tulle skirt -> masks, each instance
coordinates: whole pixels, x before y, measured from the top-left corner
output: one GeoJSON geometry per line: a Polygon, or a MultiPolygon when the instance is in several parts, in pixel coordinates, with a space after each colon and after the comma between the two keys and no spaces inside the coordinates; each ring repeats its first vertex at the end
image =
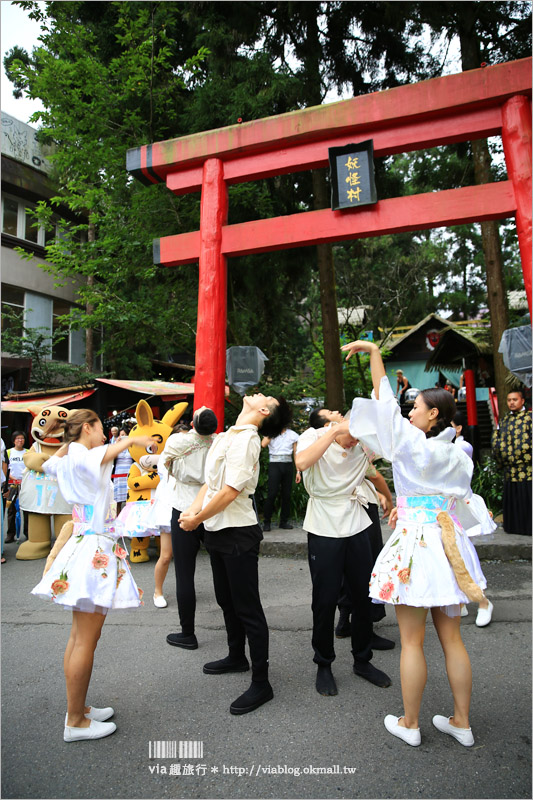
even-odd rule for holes
{"type": "Polygon", "coordinates": [[[156,500],[152,500],[127,502],[122,509],[116,520],[116,528],[120,536],[129,537],[137,537],[141,538],[146,536],[159,535],[159,529],[148,516],[156,500]]]}
{"type": "Polygon", "coordinates": [[[73,510],[74,531],[72,535],[58,554],[51,567],[31,593],[44,599],[48,599],[67,608],[90,613],[105,613],[109,610],[135,608],[143,604],[142,599],[143,592],[137,586],[127,561],[127,550],[119,544],[112,514],[108,514],[103,532],[95,533],[91,528],[93,506],[74,505],[73,510]]]}
{"type": "Polygon", "coordinates": [[[486,583],[475,548],[454,515],[455,499],[442,496],[397,497],[398,519],[396,527],[377,559],[372,572],[370,584],[370,596],[374,602],[427,608],[438,607],[450,616],[459,616],[460,604],[470,602],[469,598],[460,589],[442,543],[442,530],[436,519],[438,513],[445,511],[450,515],[454,523],[457,546],[467,569],[474,581],[484,590],[486,583]]]}

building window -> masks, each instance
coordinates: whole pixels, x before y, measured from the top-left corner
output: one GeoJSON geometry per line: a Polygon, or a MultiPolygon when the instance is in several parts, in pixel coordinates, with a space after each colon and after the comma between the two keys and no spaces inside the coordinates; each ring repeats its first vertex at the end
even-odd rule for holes
{"type": "Polygon", "coordinates": [[[52,349],[52,356],[53,360],[69,362],[69,343],[70,335],[68,327],[60,321],[60,317],[70,312],[71,306],[66,301],[54,299],[53,304],[53,318],[52,322],[53,330],[53,334],[64,332],[64,338],[58,341],[54,341],[52,349]]]}
{"type": "Polygon", "coordinates": [[[2,284],[2,298],[1,302],[2,320],[2,333],[8,331],[13,335],[22,338],[23,334],[24,318],[24,290],[4,284],[2,284]]]}
{"type": "Polygon", "coordinates": [[[34,210],[35,206],[27,201],[8,195],[2,195],[2,232],[37,245],[44,246],[45,242],[45,232],[44,227],[36,223],[33,217],[27,210],[34,210]]]}
{"type": "Polygon", "coordinates": [[[3,196],[2,199],[2,232],[17,237],[18,202],[11,198],[3,196]]]}

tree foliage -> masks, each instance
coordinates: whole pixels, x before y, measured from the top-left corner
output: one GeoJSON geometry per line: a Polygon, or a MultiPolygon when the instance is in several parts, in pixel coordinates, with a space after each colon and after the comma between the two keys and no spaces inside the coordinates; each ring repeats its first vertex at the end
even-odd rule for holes
{"type": "MultiPolygon", "coordinates": [[[[335,92],[355,96],[441,75],[451,46],[459,40],[468,17],[479,41],[479,58],[489,63],[521,57],[531,52],[529,2],[426,3],[398,2],[351,3],[343,2],[72,2],[18,3],[43,26],[40,45],[31,55],[18,46],[6,58],[6,68],[17,92],[40,98],[46,109],[35,116],[42,140],[55,144],[54,173],[59,195],[36,209],[40,219],[51,226],[64,203],[79,217],[79,225],[65,224],[60,238],[47,249],[50,269],[59,279],[81,278],[80,307],[71,314],[73,326],[103,328],[103,350],[108,367],[121,377],[151,377],[151,358],[192,361],[195,348],[197,268],[157,269],[152,264],[151,239],[198,228],[199,196],[174,197],[163,185],[143,187],[125,173],[125,156],[128,148],[322,103],[335,92]],[[94,241],[86,240],[90,224],[95,232],[94,241]]],[[[367,327],[388,332],[396,325],[414,322],[434,310],[465,318],[484,312],[485,304],[482,255],[478,226],[344,242],[333,249],[339,307],[368,306],[367,327]]],[[[228,344],[257,344],[269,357],[264,379],[281,387],[291,377],[295,393],[324,390],[324,343],[318,274],[313,247],[229,260],[228,271],[228,344]]],[[[473,184],[470,143],[399,155],[377,160],[376,175],[380,199],[473,184]]],[[[311,210],[317,184],[310,173],[278,177],[229,187],[230,223],[311,210]]],[[[505,277],[509,288],[522,285],[514,225],[502,226],[505,277]]],[[[504,177],[500,159],[493,168],[494,178],[504,177]]],[[[349,382],[349,394],[362,388],[349,382]]]]}

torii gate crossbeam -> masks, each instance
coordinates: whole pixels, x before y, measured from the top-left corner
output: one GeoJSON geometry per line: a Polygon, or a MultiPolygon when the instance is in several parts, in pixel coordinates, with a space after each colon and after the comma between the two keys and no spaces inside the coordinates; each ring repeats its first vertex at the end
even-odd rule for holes
{"type": "Polygon", "coordinates": [[[201,190],[200,230],[154,241],[154,262],[168,266],[199,262],[199,289],[196,360],[195,408],[205,404],[212,407],[223,425],[226,334],[226,257],[314,244],[515,216],[527,295],[531,312],[531,245],[532,241],[531,186],[531,59],[523,59],[290,113],[128,150],[127,169],[145,183],[165,182],[176,195],[201,190]],[[328,149],[373,138],[376,157],[497,135],[502,136],[509,181],[379,201],[375,206],[345,211],[321,210],[227,226],[229,184],[327,166],[328,149]]]}

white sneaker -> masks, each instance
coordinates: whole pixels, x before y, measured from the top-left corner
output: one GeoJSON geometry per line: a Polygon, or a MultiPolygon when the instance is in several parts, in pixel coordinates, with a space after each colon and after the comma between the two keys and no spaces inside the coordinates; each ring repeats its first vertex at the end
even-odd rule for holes
{"type": "Polygon", "coordinates": [[[400,718],[392,715],[387,715],[384,720],[385,727],[391,734],[401,739],[408,744],[412,746],[419,746],[421,743],[421,738],[420,729],[410,729],[399,725],[398,722],[400,718]]]}
{"type": "Polygon", "coordinates": [[[116,731],[116,724],[111,722],[103,722],[92,720],[87,728],[71,727],[65,725],[64,732],[64,741],[68,742],[97,739],[105,737],[110,735],[116,731]]]}
{"type": "Polygon", "coordinates": [[[168,604],[164,596],[156,596],[154,593],[153,599],[154,605],[158,608],[166,608],[168,604]]]}
{"type": "Polygon", "coordinates": [[[479,608],[478,611],[475,623],[477,627],[484,627],[488,625],[491,621],[493,609],[494,608],[493,604],[489,600],[489,604],[487,609],[479,608]]]}
{"type": "Polygon", "coordinates": [[[469,612],[468,613],[468,608],[466,605],[462,605],[461,608],[461,612],[460,616],[463,617],[464,617],[468,616],[469,612]]]}
{"type": "MultiPolygon", "coordinates": [[[[85,716],[86,718],[97,721],[103,722],[111,718],[114,714],[114,710],[112,707],[98,708],[91,706],[89,712],[85,716]]],[[[65,726],[67,726],[68,711],[65,717],[65,726]]]]}
{"type": "Polygon", "coordinates": [[[451,725],[450,718],[440,715],[435,715],[432,720],[434,726],[440,731],[450,735],[453,737],[463,745],[470,748],[474,743],[474,739],[471,728],[465,729],[451,725]]]}

